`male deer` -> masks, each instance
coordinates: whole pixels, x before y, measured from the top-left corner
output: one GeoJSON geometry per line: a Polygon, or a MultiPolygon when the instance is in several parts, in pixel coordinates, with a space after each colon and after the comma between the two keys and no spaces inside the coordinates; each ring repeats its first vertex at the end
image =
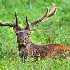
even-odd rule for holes
{"type": "Polygon", "coordinates": [[[37,25],[35,24],[43,22],[47,20],[52,16],[53,16],[56,11],[56,9],[55,4],[52,4],[52,8],[50,12],[48,12],[48,8],[44,16],[41,18],[31,23],[29,23],[28,18],[26,15],[26,20],[27,26],[25,28],[21,28],[18,24],[18,19],[17,14],[15,11],[16,22],[15,23],[11,23],[3,22],[1,20],[0,25],[1,26],[6,26],[13,27],[14,30],[17,37],[18,48],[20,57],[23,58],[24,56],[24,60],[28,57],[26,56],[31,57],[32,57],[36,59],[37,60],[39,56],[40,58],[41,59],[54,58],[55,56],[60,57],[62,56],[60,54],[64,51],[68,51],[68,53],[63,56],[65,57],[69,55],[70,57],[70,48],[67,47],[60,44],[54,43],[52,43],[44,45],[37,45],[30,41],[30,37],[31,31],[32,26],[37,25]]]}

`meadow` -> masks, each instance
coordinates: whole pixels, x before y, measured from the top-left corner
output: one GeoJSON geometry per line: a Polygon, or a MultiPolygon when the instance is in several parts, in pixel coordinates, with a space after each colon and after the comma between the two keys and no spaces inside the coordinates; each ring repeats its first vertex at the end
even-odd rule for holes
{"type": "MultiPolygon", "coordinates": [[[[67,46],[70,47],[70,1],[68,0],[40,0],[42,1],[38,0],[17,0],[19,1],[15,0],[0,0],[0,20],[4,22],[15,22],[15,18],[14,14],[15,10],[17,11],[19,20],[19,24],[21,27],[25,27],[26,26],[26,22],[25,17],[28,16],[30,22],[32,22],[43,16],[46,11],[46,10],[48,6],[50,10],[52,6],[52,3],[56,3],[55,4],[57,8],[57,10],[54,16],[53,16],[48,20],[47,21],[40,24],[34,25],[36,26],[32,27],[36,29],[34,33],[32,33],[30,38],[32,39],[30,40],[36,44],[40,44],[55,43],[59,43],[67,46]]],[[[26,61],[26,63],[22,62],[20,58],[19,58],[17,46],[16,36],[12,28],[8,27],[4,27],[0,26],[0,70],[70,70],[70,61],[64,60],[66,59],[61,60],[57,59],[53,59],[53,60],[49,58],[49,59],[41,61],[39,60],[35,62],[31,62],[34,60],[32,58],[28,58],[26,61]]]]}

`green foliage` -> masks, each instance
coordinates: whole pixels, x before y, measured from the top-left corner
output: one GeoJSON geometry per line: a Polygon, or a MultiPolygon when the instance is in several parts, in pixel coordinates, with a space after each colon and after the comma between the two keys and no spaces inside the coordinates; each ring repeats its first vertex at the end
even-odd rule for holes
{"type": "MultiPolygon", "coordinates": [[[[22,24],[24,28],[26,25],[25,16],[27,15],[29,17],[29,21],[32,22],[35,20],[36,20],[44,15],[45,12],[47,7],[51,8],[52,3],[56,3],[55,4],[57,7],[57,11],[55,15],[45,22],[41,23],[43,24],[38,24],[33,27],[34,28],[36,28],[36,31],[32,34],[31,35],[31,39],[34,43],[39,44],[45,44],[53,42],[59,43],[63,44],[67,46],[70,46],[70,15],[69,17],[70,13],[70,1],[68,0],[40,0],[42,1],[38,0],[17,0],[19,1],[15,0],[0,0],[0,20],[1,20],[5,22],[15,22],[14,11],[16,10],[18,14],[19,20],[19,24],[22,24]]],[[[57,59],[55,60],[48,59],[48,60],[32,62],[31,58],[30,60],[29,58],[26,63],[22,63],[20,59],[19,60],[17,45],[16,36],[13,30],[11,29],[13,28],[7,27],[0,27],[0,70],[69,70],[70,68],[70,62],[66,62],[66,60],[59,61],[61,60],[57,59]],[[28,61],[29,59],[29,63],[28,61]]]]}

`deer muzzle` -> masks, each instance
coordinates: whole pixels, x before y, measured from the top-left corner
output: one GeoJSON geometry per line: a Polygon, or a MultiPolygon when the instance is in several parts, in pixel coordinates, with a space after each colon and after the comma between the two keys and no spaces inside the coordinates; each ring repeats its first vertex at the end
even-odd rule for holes
{"type": "Polygon", "coordinates": [[[25,38],[20,38],[20,42],[18,43],[25,45],[26,45],[26,42],[25,38]]]}

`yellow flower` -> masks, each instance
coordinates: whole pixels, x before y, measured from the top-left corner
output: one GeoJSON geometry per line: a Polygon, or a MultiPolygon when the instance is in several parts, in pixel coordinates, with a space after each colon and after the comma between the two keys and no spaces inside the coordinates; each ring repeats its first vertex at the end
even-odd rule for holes
{"type": "Polygon", "coordinates": [[[9,60],[12,60],[12,58],[9,58],[9,60]]]}
{"type": "Polygon", "coordinates": [[[17,35],[16,38],[17,40],[17,35]]]}
{"type": "Polygon", "coordinates": [[[55,2],[57,1],[55,0],[54,0],[55,2]]]}
{"type": "Polygon", "coordinates": [[[39,34],[41,31],[42,30],[38,30],[39,34]]]}
{"type": "Polygon", "coordinates": [[[36,38],[36,36],[33,37],[36,38]]]}
{"type": "Polygon", "coordinates": [[[18,25],[21,27],[23,27],[23,25],[21,24],[18,25]]]}
{"type": "Polygon", "coordinates": [[[12,27],[10,29],[13,33],[13,27],[12,27]]]}
{"type": "Polygon", "coordinates": [[[56,19],[56,22],[59,22],[59,19],[56,19]]]}

